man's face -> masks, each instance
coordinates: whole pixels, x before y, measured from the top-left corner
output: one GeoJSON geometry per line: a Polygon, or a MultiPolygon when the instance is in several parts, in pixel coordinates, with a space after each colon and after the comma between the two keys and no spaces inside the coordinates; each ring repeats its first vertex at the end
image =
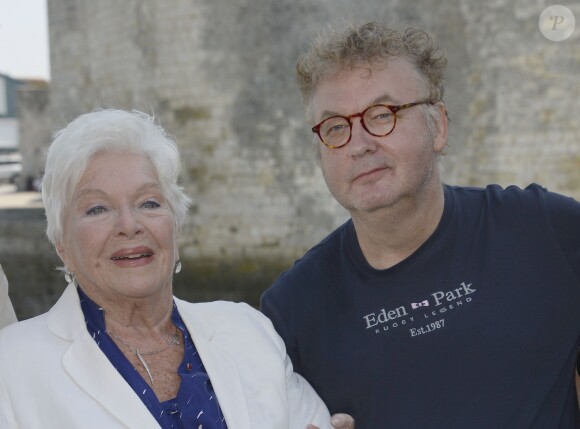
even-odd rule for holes
{"type": "MultiPolygon", "coordinates": [[[[434,128],[431,133],[421,106],[410,107],[397,113],[396,125],[391,134],[383,137],[374,137],[365,131],[358,117],[353,118],[352,135],[348,144],[338,149],[330,149],[319,142],[321,170],[330,191],[337,201],[352,214],[356,212],[371,212],[383,208],[391,207],[401,202],[416,203],[426,190],[439,186],[439,177],[436,164],[437,157],[446,144],[447,130],[444,107],[441,103],[438,107],[438,113],[434,128]]],[[[427,91],[418,74],[406,59],[397,58],[383,65],[370,68],[366,66],[340,72],[321,81],[314,94],[312,101],[312,111],[314,123],[318,123],[331,116],[338,115],[347,116],[361,111],[374,104],[398,105],[425,100],[427,91]]]]}

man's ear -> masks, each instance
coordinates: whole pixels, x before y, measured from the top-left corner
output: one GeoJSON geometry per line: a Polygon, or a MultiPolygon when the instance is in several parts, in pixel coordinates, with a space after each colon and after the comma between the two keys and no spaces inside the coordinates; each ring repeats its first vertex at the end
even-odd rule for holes
{"type": "Polygon", "coordinates": [[[448,139],[448,119],[445,105],[443,102],[439,102],[434,105],[437,109],[437,113],[438,114],[434,115],[435,123],[433,146],[435,153],[441,154],[446,146],[448,139]]]}

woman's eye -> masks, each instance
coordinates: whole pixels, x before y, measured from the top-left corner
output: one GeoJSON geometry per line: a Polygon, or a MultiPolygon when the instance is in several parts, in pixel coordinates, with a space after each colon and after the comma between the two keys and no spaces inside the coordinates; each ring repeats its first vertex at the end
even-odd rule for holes
{"type": "Polygon", "coordinates": [[[88,215],[97,215],[105,212],[105,208],[101,206],[96,206],[91,208],[85,213],[88,215]]]}
{"type": "Polygon", "coordinates": [[[160,207],[160,204],[155,201],[153,201],[149,200],[151,201],[147,201],[141,206],[144,208],[156,208],[160,207]]]}

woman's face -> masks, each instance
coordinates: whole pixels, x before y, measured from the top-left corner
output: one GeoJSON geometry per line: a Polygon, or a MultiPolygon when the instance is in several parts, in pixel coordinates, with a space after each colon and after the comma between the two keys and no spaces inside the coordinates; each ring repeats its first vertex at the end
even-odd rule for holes
{"type": "Polygon", "coordinates": [[[74,273],[79,284],[90,297],[103,307],[109,302],[117,303],[124,298],[158,298],[172,293],[172,276],[175,263],[178,258],[176,233],[173,213],[164,197],[154,168],[149,160],[142,155],[114,152],[105,152],[96,155],[90,162],[75,191],[72,202],[65,215],[63,226],[63,240],[57,249],[68,270],[74,273]]]}

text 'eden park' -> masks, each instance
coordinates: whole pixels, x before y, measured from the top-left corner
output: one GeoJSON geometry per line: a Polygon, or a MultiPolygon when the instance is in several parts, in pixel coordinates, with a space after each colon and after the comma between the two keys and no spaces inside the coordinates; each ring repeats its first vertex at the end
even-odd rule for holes
{"type": "MultiPolygon", "coordinates": [[[[458,287],[447,291],[438,291],[431,294],[431,300],[420,300],[416,303],[411,303],[410,307],[414,309],[431,306],[436,307],[440,306],[445,303],[452,302],[472,294],[476,292],[476,289],[472,287],[472,283],[467,284],[463,281],[458,287]]],[[[383,308],[377,312],[370,313],[362,317],[365,321],[367,329],[407,316],[409,314],[405,305],[389,310],[383,308]]]]}

